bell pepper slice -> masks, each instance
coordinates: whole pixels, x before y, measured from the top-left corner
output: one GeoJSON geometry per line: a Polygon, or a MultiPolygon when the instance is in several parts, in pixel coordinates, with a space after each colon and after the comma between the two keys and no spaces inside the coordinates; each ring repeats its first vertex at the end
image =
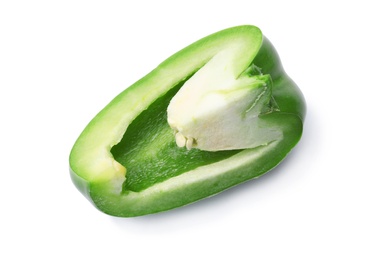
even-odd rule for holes
{"type": "MultiPolygon", "coordinates": [[[[75,142],[69,157],[70,173],[73,183],[97,208],[106,214],[123,217],[139,216],[164,211],[188,204],[220,192],[233,186],[261,175],[278,165],[298,142],[302,134],[305,111],[305,101],[300,90],[284,71],[277,53],[272,45],[257,27],[248,25],[226,29],[208,36],[192,44],[173,55],[144,77],[122,92],[94,117],[75,142]],[[225,61],[235,77],[239,77],[245,73],[257,77],[267,85],[270,100],[263,105],[256,116],[258,125],[263,132],[258,132],[256,139],[250,131],[249,139],[255,140],[249,148],[238,148],[237,144],[229,149],[223,149],[208,142],[204,142],[209,149],[195,147],[191,141],[184,138],[182,147],[178,147],[179,141],[175,130],[169,125],[167,111],[172,99],[179,94],[185,84],[189,84],[199,74],[212,73],[216,69],[204,70],[223,51],[227,53],[225,61]],[[269,130],[277,131],[278,135],[267,135],[269,130]],[[264,132],[267,137],[261,141],[264,132]]],[[[245,135],[241,137],[246,143],[249,138],[245,135]]],[[[210,138],[210,134],[206,133],[203,138],[210,138]]]]}

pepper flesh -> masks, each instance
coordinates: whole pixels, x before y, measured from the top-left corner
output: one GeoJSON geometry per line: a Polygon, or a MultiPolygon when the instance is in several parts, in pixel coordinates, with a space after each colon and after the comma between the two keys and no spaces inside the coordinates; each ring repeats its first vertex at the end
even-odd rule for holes
{"type": "MultiPolygon", "coordinates": [[[[305,104],[302,94],[295,84],[285,73],[274,48],[257,27],[251,26],[240,26],[224,30],[204,38],[175,54],[161,64],[154,70],[120,94],[103,109],[86,127],[74,145],[70,155],[70,171],[72,180],[80,191],[100,210],[111,215],[127,217],[144,215],[163,211],[184,205],[215,194],[235,185],[263,174],[277,165],[297,143],[301,137],[305,112],[305,104]],[[168,154],[175,148],[168,144],[162,153],[163,159],[156,155],[159,144],[176,142],[173,132],[163,131],[155,133],[155,143],[148,146],[144,141],[144,153],[129,151],[133,162],[129,164],[137,165],[137,157],[141,162],[155,160],[150,164],[158,167],[146,169],[151,173],[145,178],[152,181],[145,185],[134,188],[126,185],[132,171],[127,166],[127,156],[120,160],[120,156],[127,154],[121,151],[127,147],[127,135],[138,130],[133,125],[142,114],[149,113],[150,117],[167,117],[164,110],[149,111],[148,108],[186,81],[196,72],[211,60],[219,51],[233,47],[243,54],[233,60],[235,73],[239,75],[254,65],[262,71],[263,75],[269,75],[272,81],[272,99],[279,108],[258,116],[259,123],[263,129],[276,129],[280,134],[267,142],[252,148],[233,151],[227,153],[198,151],[194,149],[180,154],[175,158],[168,154]],[[159,172],[169,160],[176,160],[176,169],[165,176],[159,172]],[[153,173],[157,173],[163,176],[153,181],[153,173]],[[196,158],[204,158],[197,164],[190,162],[196,158]],[[191,166],[187,168],[180,166],[189,161],[191,166]]],[[[133,147],[138,147],[136,139],[133,147]]],[[[161,129],[166,129],[161,122],[161,129]]]]}

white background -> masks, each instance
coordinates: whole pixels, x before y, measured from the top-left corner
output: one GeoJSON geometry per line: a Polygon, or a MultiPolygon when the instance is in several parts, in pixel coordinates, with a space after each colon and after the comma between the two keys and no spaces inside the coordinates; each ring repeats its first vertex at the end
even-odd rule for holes
{"type": "Polygon", "coordinates": [[[0,134],[1,156],[0,219],[1,259],[376,259],[376,226],[375,115],[375,9],[370,1],[220,1],[35,1],[0,1],[0,107],[1,123],[0,134]],[[245,183],[219,195],[188,206],[161,214],[125,219],[108,216],[98,211],[76,190],[69,177],[68,156],[73,143],[90,119],[116,95],[151,70],[170,55],[202,37],[222,29],[243,24],[252,24],[260,27],[277,49],[287,72],[300,87],[306,98],[308,109],[303,137],[300,143],[279,167],[261,178],[245,183]]]}

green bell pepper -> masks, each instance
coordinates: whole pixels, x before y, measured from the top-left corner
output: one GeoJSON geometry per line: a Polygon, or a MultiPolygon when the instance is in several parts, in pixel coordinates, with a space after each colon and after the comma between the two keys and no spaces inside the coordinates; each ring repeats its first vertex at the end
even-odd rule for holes
{"type": "Polygon", "coordinates": [[[255,26],[239,26],[212,34],[196,42],[173,55],[144,77],[122,92],[94,117],[75,142],[69,158],[71,178],[76,186],[99,210],[114,216],[129,217],[155,213],[185,205],[215,194],[240,183],[262,175],[280,163],[301,138],[305,113],[305,101],[299,89],[283,70],[278,55],[269,40],[255,26]],[[210,98],[213,93],[220,93],[220,102],[210,98]],[[247,117],[249,110],[252,115],[247,117]]]}

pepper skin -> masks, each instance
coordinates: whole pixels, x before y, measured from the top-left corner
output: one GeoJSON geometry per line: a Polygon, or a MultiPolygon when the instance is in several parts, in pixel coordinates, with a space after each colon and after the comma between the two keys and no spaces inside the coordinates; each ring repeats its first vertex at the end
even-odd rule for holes
{"type": "Polygon", "coordinates": [[[78,189],[100,210],[106,214],[123,217],[139,216],[164,211],[188,204],[220,192],[233,186],[261,175],[278,165],[298,142],[302,134],[305,111],[305,104],[303,96],[297,86],[284,71],[277,53],[272,45],[256,26],[238,26],[215,33],[196,42],[173,55],[144,77],[118,95],[101,111],[97,114],[83,131],[74,145],[69,158],[71,178],[78,189]],[[168,125],[166,111],[169,102],[183,84],[218,53],[227,48],[235,48],[238,54],[234,59],[234,69],[239,75],[254,65],[265,75],[269,75],[272,82],[272,97],[278,109],[259,115],[260,124],[266,129],[277,129],[281,134],[276,139],[253,148],[224,151],[204,151],[197,149],[188,149],[177,147],[173,131],[168,125]]]}

